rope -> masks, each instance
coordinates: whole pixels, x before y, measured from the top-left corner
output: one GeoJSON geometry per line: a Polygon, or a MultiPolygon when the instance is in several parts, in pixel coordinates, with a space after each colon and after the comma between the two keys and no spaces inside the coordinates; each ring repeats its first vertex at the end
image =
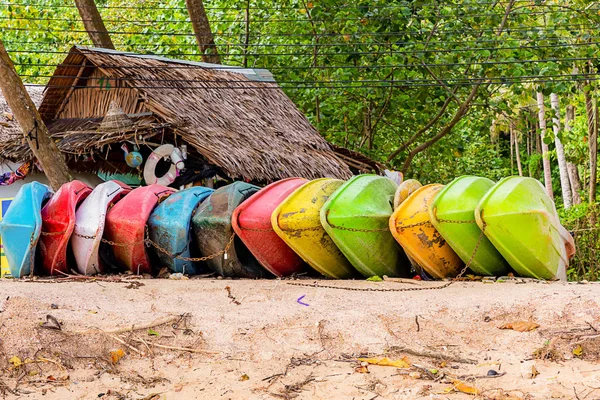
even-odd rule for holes
{"type": "MultiPolygon", "coordinates": [[[[350,291],[373,292],[406,292],[413,291],[436,290],[447,288],[459,280],[466,272],[472,263],[479,249],[481,243],[484,237],[485,225],[484,224],[471,257],[457,276],[451,279],[450,281],[438,286],[432,287],[404,288],[400,288],[396,289],[392,288],[388,289],[380,288],[360,288],[344,287],[328,285],[319,285],[316,280],[313,284],[293,282],[285,282],[289,285],[320,288],[324,288],[350,291]]],[[[424,225],[422,222],[417,224],[413,224],[413,226],[424,225]]]]}

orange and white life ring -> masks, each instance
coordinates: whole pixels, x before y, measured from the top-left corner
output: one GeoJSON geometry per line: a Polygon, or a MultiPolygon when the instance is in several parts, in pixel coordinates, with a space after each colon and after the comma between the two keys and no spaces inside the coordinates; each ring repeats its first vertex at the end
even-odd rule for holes
{"type": "Polygon", "coordinates": [[[174,149],[174,146],[170,144],[165,144],[155,149],[146,160],[144,171],[144,179],[147,185],[156,184],[167,186],[172,183],[173,183],[177,175],[177,168],[175,164],[172,164],[168,172],[160,178],[156,177],[155,170],[157,165],[160,160],[170,157],[174,149]]]}

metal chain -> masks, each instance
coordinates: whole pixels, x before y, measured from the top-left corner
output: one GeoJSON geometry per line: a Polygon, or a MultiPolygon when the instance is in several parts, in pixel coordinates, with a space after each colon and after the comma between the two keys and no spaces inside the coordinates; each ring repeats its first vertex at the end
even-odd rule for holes
{"type": "Polygon", "coordinates": [[[465,273],[472,263],[479,249],[481,243],[484,237],[485,224],[484,224],[477,242],[471,257],[457,276],[451,279],[450,281],[438,286],[432,287],[404,288],[400,288],[396,289],[392,288],[387,289],[383,288],[360,288],[344,287],[329,285],[319,285],[316,280],[313,284],[294,282],[286,282],[288,285],[299,286],[322,288],[334,289],[352,291],[371,292],[407,292],[412,291],[437,290],[447,288],[459,280],[465,273]]]}
{"type": "Polygon", "coordinates": [[[171,254],[170,252],[159,245],[150,239],[146,239],[146,243],[152,246],[161,252],[173,258],[191,262],[201,262],[209,260],[219,256],[223,255],[228,252],[234,241],[235,233],[233,233],[230,238],[224,249],[218,252],[208,256],[199,257],[195,258],[191,257],[185,257],[178,255],[171,254]]]}
{"type": "Polygon", "coordinates": [[[67,231],[53,232],[43,232],[42,230],[41,235],[44,236],[52,236],[63,235],[67,233],[67,231]]]}
{"type": "Polygon", "coordinates": [[[476,220],[457,220],[443,219],[439,219],[438,217],[437,221],[439,222],[446,223],[466,224],[476,223],[476,220]]]}
{"type": "Polygon", "coordinates": [[[79,237],[85,239],[96,239],[97,236],[95,235],[85,235],[74,232],[73,235],[77,237],[79,237]]]}

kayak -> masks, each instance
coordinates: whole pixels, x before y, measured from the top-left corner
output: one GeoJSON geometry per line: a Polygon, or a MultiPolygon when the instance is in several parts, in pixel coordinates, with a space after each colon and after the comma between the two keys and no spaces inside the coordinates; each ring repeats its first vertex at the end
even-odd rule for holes
{"type": "Polygon", "coordinates": [[[271,223],[271,215],[277,206],[296,189],[308,181],[302,178],[288,178],[273,183],[263,188],[236,208],[232,216],[232,225],[235,232],[265,269],[279,277],[287,276],[304,271],[305,263],[275,232],[271,223]]]}
{"type": "Polygon", "coordinates": [[[388,226],[388,221],[392,211],[394,194],[397,188],[395,182],[387,178],[375,175],[366,174],[353,177],[342,185],[330,196],[321,209],[320,214],[321,224],[336,245],[358,272],[366,277],[377,276],[407,276],[409,271],[409,264],[404,254],[390,233],[388,226]]]}
{"type": "Polygon", "coordinates": [[[516,177],[508,177],[501,180],[492,187],[481,200],[475,211],[475,217],[478,225],[496,248],[519,275],[541,279],[557,279],[566,280],[566,270],[574,248],[573,238],[560,223],[553,201],[547,196],[541,183],[534,178],[516,177]]]}
{"type": "Polygon", "coordinates": [[[337,279],[349,278],[356,275],[356,271],[326,232],[320,221],[320,210],[332,193],[345,182],[337,179],[323,178],[308,182],[297,189],[290,195],[276,208],[271,217],[272,226],[277,235],[314,269],[325,276],[337,279]]]}
{"type": "Polygon", "coordinates": [[[409,179],[404,181],[399,184],[394,196],[394,210],[407,198],[414,192],[423,186],[420,182],[414,179],[409,179]]]}
{"type": "Polygon", "coordinates": [[[234,235],[232,224],[232,215],[234,211],[241,203],[260,190],[260,187],[239,181],[217,189],[198,206],[192,220],[194,239],[201,255],[205,257],[214,256],[206,261],[208,267],[218,275],[229,277],[262,278],[272,275],[263,268],[237,235],[234,235]],[[233,244],[227,246],[233,236],[233,244]]]}
{"type": "Polygon", "coordinates": [[[150,239],[155,243],[154,249],[161,267],[167,267],[175,273],[192,274],[197,274],[200,269],[198,263],[176,257],[191,258],[191,220],[196,207],[214,191],[210,188],[195,186],[175,193],[159,204],[149,217],[148,226],[150,239]]]}
{"type": "Polygon", "coordinates": [[[116,265],[127,269],[137,275],[153,273],[146,247],[146,222],[159,201],[173,193],[175,189],[156,184],[147,186],[139,187],[133,190],[115,205],[107,214],[104,235],[107,240],[112,242],[112,248],[116,265]]]}
{"type": "Polygon", "coordinates": [[[430,205],[437,193],[442,190],[443,185],[435,184],[429,184],[418,189],[399,205],[389,220],[389,226],[393,236],[404,249],[411,259],[433,278],[444,278],[457,276],[463,264],[461,260],[431,223],[429,212],[430,205]]]}
{"type": "Polygon", "coordinates": [[[429,211],[432,224],[450,246],[465,263],[471,262],[469,267],[475,274],[487,276],[505,276],[510,270],[508,264],[489,240],[482,233],[475,220],[475,210],[481,199],[493,186],[494,182],[486,178],[471,176],[463,176],[456,179],[442,189],[433,200],[429,211]]]}
{"type": "Polygon", "coordinates": [[[19,278],[29,275],[35,268],[35,259],[36,247],[41,233],[42,225],[41,209],[43,204],[53,195],[49,187],[38,182],[30,182],[21,187],[10,204],[8,209],[0,222],[0,230],[2,237],[2,242],[12,277],[19,278]]]}
{"type": "Polygon", "coordinates": [[[102,245],[101,240],[104,232],[106,215],[109,208],[131,191],[130,187],[119,181],[111,180],[97,186],[81,204],[76,211],[74,232],[71,238],[71,246],[78,271],[82,274],[87,275],[102,273],[105,271],[99,256],[99,252],[102,245]]]}
{"type": "Polygon", "coordinates": [[[67,255],[68,245],[75,226],[76,211],[77,207],[92,191],[90,187],[81,181],[73,180],[73,181],[63,184],[43,208],[41,212],[42,218],[42,231],[37,248],[40,259],[40,271],[45,274],[50,275],[54,275],[61,272],[66,274],[69,270],[67,255]]]}

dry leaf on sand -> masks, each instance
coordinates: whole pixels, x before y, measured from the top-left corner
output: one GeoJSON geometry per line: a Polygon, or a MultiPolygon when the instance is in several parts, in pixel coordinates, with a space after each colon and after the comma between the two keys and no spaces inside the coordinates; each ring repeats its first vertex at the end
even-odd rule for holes
{"type": "Polygon", "coordinates": [[[539,327],[540,325],[536,323],[528,321],[517,321],[513,322],[507,323],[499,327],[499,329],[511,329],[520,332],[526,332],[531,331],[539,327]]]}
{"type": "Polygon", "coordinates": [[[373,365],[386,366],[390,366],[398,368],[410,368],[411,364],[408,358],[406,356],[401,359],[397,360],[392,360],[386,357],[382,358],[360,358],[357,360],[373,365]]]}
{"type": "Polygon", "coordinates": [[[458,380],[453,380],[453,388],[450,389],[453,390],[459,391],[463,393],[475,395],[479,395],[480,394],[480,390],[475,387],[468,384],[462,381],[458,380]]]}
{"type": "Polygon", "coordinates": [[[118,363],[121,358],[125,355],[124,351],[122,349],[119,349],[111,351],[109,353],[112,363],[114,364],[118,363]]]}

